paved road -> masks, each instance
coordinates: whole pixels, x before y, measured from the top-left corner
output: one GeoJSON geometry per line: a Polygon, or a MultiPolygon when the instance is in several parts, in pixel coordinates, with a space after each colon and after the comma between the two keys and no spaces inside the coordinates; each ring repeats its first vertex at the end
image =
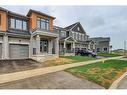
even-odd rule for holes
{"type": "Polygon", "coordinates": [[[49,74],[38,76],[31,78],[29,78],[25,79],[12,82],[8,83],[0,84],[0,89],[104,89],[104,88],[94,83],[84,79],[79,78],[70,74],[70,73],[64,71],[60,71],[58,72],[57,72],[49,74]]]}
{"type": "Polygon", "coordinates": [[[120,82],[118,87],[116,88],[121,89],[127,89],[127,75],[125,78],[120,81],[122,82],[120,82]]]}

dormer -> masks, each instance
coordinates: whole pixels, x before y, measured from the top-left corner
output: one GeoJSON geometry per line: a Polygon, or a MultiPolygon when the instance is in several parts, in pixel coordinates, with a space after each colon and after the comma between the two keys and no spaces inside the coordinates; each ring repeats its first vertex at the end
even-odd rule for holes
{"type": "Polygon", "coordinates": [[[30,9],[27,15],[29,18],[29,27],[31,31],[34,29],[38,28],[41,29],[48,31],[53,32],[53,21],[55,18],[46,14],[43,13],[39,11],[37,11],[30,9]]]}

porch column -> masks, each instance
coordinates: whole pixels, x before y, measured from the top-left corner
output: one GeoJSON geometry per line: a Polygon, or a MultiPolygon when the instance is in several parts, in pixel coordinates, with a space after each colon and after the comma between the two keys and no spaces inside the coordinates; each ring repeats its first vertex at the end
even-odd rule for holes
{"type": "Polygon", "coordinates": [[[52,43],[53,45],[52,40],[49,40],[49,44],[48,51],[49,54],[52,54],[52,48],[53,47],[52,43]]]}
{"type": "Polygon", "coordinates": [[[59,56],[59,38],[56,38],[55,41],[55,54],[58,54],[59,56]]]}
{"type": "Polygon", "coordinates": [[[75,42],[73,42],[73,53],[75,53],[75,42]]]}
{"type": "Polygon", "coordinates": [[[38,34],[36,37],[36,54],[39,55],[40,53],[40,36],[38,34]]]}
{"type": "Polygon", "coordinates": [[[3,51],[2,49],[3,53],[3,57],[4,59],[8,59],[9,57],[9,50],[8,37],[9,36],[5,35],[3,37],[3,43],[4,41],[3,46],[3,51]]]}
{"type": "Polygon", "coordinates": [[[64,41],[64,53],[66,53],[66,41],[64,41]]]}

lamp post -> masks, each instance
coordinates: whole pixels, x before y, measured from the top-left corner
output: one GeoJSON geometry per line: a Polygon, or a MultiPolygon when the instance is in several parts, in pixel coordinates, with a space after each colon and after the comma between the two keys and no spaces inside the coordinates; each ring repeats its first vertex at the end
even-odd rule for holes
{"type": "Polygon", "coordinates": [[[124,56],[127,56],[126,53],[126,41],[124,41],[124,56]]]}

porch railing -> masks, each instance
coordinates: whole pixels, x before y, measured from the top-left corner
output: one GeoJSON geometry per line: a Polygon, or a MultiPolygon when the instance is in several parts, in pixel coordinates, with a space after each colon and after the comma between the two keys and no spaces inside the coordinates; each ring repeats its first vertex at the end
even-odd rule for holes
{"type": "Polygon", "coordinates": [[[63,50],[58,52],[60,53],[58,54],[64,55],[66,53],[74,53],[74,50],[63,50]]]}

